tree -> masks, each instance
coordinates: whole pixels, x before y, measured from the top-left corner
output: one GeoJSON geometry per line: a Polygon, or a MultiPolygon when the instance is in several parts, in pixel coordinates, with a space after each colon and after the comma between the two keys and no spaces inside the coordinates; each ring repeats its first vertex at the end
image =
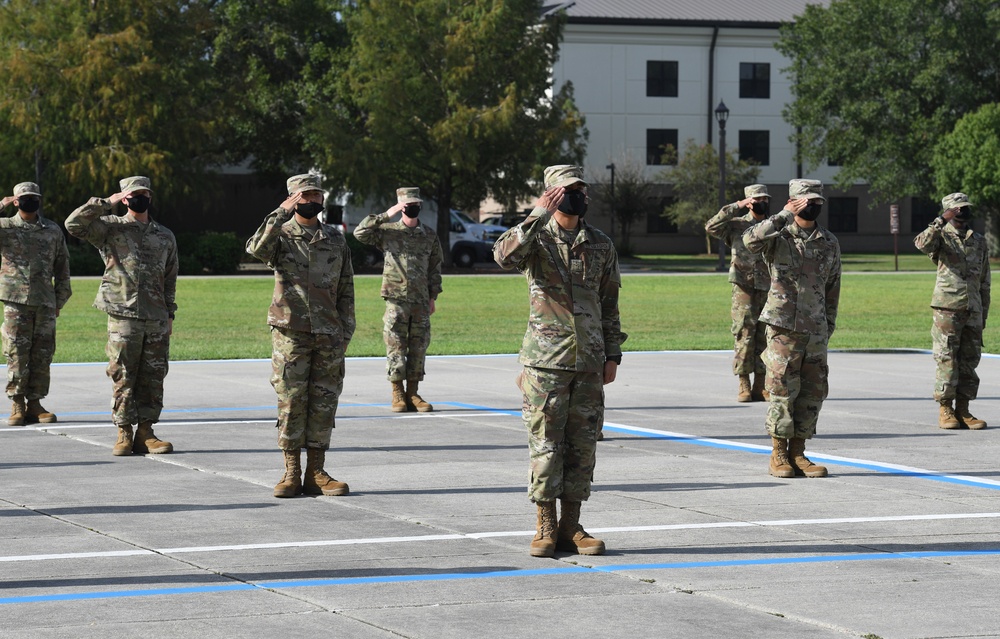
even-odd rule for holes
{"type": "Polygon", "coordinates": [[[351,44],[331,67],[323,83],[336,88],[337,100],[313,102],[309,110],[307,145],[330,180],[357,198],[385,199],[399,186],[417,186],[438,205],[438,233],[447,252],[450,223],[447,211],[454,207],[476,207],[489,195],[508,205],[537,191],[529,179],[539,179],[545,164],[579,163],[583,155],[582,117],[572,102],[572,86],[566,85],[553,95],[550,74],[557,55],[563,19],[542,17],[541,0],[413,0],[405,3],[375,0],[362,3],[345,3],[344,14],[351,44]]]}
{"type": "Polygon", "coordinates": [[[810,4],[796,21],[783,27],[777,49],[792,61],[790,68],[783,70],[791,76],[794,101],[783,114],[799,131],[797,139],[803,159],[813,166],[829,158],[841,164],[836,183],[844,188],[857,179],[868,181],[878,200],[891,200],[910,195],[930,195],[934,183],[929,166],[935,143],[952,129],[956,121],[980,105],[1000,101],[1000,5],[991,0],[837,0],[826,7],[810,4]]]}
{"type": "Polygon", "coordinates": [[[955,191],[966,193],[987,221],[987,234],[992,254],[996,255],[1000,247],[997,230],[997,221],[1000,216],[1000,104],[993,103],[982,106],[976,111],[966,115],[957,122],[952,132],[943,137],[934,150],[932,161],[938,199],[955,191]]]}
{"type": "MultiPolygon", "coordinates": [[[[701,233],[705,233],[706,253],[711,253],[711,239],[704,230],[705,223],[719,211],[719,152],[711,145],[699,145],[689,139],[685,144],[683,153],[676,166],[666,169],[662,174],[663,180],[673,184],[674,203],[665,208],[664,215],[679,227],[688,225],[696,227],[701,233]]],[[[758,181],[759,168],[756,164],[739,159],[737,149],[726,154],[726,202],[733,202],[743,198],[743,188],[758,181]]]]}
{"type": "Polygon", "coordinates": [[[151,175],[160,201],[168,201],[172,194],[191,192],[203,178],[206,166],[218,158],[219,86],[210,73],[209,57],[213,20],[210,0],[106,0],[102,2],[9,0],[0,4],[0,90],[0,178],[6,185],[30,179],[43,185],[47,215],[60,218],[90,195],[114,192],[119,178],[136,173],[151,175]]]}
{"type": "Polygon", "coordinates": [[[215,10],[220,27],[214,41],[213,71],[228,81],[227,91],[232,109],[227,130],[226,151],[229,162],[237,163],[249,159],[256,172],[282,177],[315,167],[305,146],[306,116],[309,104],[334,99],[322,78],[346,45],[346,27],[340,18],[341,0],[281,0],[277,2],[261,2],[257,0],[224,0],[215,10]]]}
{"type": "Polygon", "coordinates": [[[595,198],[605,206],[614,216],[620,227],[620,237],[617,240],[620,255],[631,255],[631,230],[633,223],[643,219],[657,208],[657,201],[656,197],[660,184],[647,178],[645,174],[645,167],[637,161],[631,155],[626,153],[615,161],[615,172],[614,193],[610,188],[610,180],[598,182],[599,189],[595,189],[595,198]]]}

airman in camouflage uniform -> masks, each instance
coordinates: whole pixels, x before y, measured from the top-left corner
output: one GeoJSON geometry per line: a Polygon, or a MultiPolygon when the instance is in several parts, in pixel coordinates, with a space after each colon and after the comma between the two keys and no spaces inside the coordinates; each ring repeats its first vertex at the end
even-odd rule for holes
{"type": "Polygon", "coordinates": [[[430,316],[435,312],[435,300],[442,290],[442,249],[435,230],[417,219],[423,203],[417,187],[397,188],[397,204],[382,214],[373,214],[364,218],[355,229],[353,236],[361,242],[377,247],[385,255],[381,295],[386,302],[383,330],[387,353],[387,376],[392,386],[392,412],[414,411],[429,412],[433,410],[432,405],[423,400],[418,393],[418,383],[424,379],[426,354],[431,339],[430,316]],[[392,217],[402,211],[401,221],[391,222],[392,217]]]}
{"type": "Polygon", "coordinates": [[[969,402],[977,398],[980,379],[976,372],[981,356],[983,335],[990,304],[991,279],[988,247],[985,238],[971,228],[972,206],[964,193],[952,193],[942,200],[943,213],[915,238],[915,246],[937,265],[937,277],[931,304],[933,312],[932,336],[934,357],[937,367],[934,397],[939,404],[939,427],[945,429],[967,428],[976,430],[986,428],[986,422],[973,416],[969,411],[969,402]]]}
{"type": "Polygon", "coordinates": [[[841,257],[839,242],[833,234],[815,223],[825,199],[822,195],[822,183],[817,180],[797,179],[789,182],[789,202],[781,212],[748,229],[742,239],[751,252],[762,254],[770,269],[771,283],[766,303],[759,320],[766,325],[767,348],[763,357],[767,370],[766,386],[771,398],[765,426],[772,438],[772,451],[769,473],[777,477],[822,477],[827,475],[826,468],[812,463],[805,455],[805,441],[815,434],[819,411],[828,393],[827,346],[835,327],[840,295],[841,257]]]}
{"type": "Polygon", "coordinates": [[[0,300],[5,305],[2,333],[4,351],[7,361],[7,393],[12,401],[12,410],[7,425],[19,426],[29,423],[52,423],[57,421],[56,415],[43,408],[39,401],[48,395],[50,384],[50,368],[56,345],[56,317],[71,295],[69,260],[64,235],[58,225],[39,214],[41,196],[39,186],[29,181],[15,185],[12,195],[0,200],[0,210],[13,202],[18,209],[12,217],[0,218],[0,300]]]}
{"type": "Polygon", "coordinates": [[[119,430],[113,454],[119,456],[137,454],[173,452],[172,444],[156,437],[152,427],[159,419],[163,405],[163,383],[168,370],[170,336],[177,307],[175,301],[178,266],[177,244],[173,233],[150,217],[148,211],[152,198],[151,182],[148,177],[134,176],[120,180],[120,191],[106,198],[94,197],[73,212],[64,223],[72,236],[86,240],[97,247],[106,266],[94,306],[108,314],[107,374],[113,381],[113,420],[119,430]],[[129,210],[122,216],[110,214],[117,202],[123,202],[129,210]],[[134,434],[131,427],[138,424],[134,434]]]}
{"type": "Polygon", "coordinates": [[[763,220],[768,215],[769,197],[765,184],[756,184],[745,187],[745,199],[726,205],[706,223],[706,233],[721,240],[731,248],[731,263],[728,280],[732,285],[732,332],[734,336],[734,350],[733,373],[739,377],[738,402],[764,401],[768,399],[764,388],[765,368],[761,356],[765,347],[765,325],[757,321],[764,306],[770,286],[770,273],[761,256],[747,250],[742,240],[743,233],[751,226],[763,220]],[[755,375],[751,386],[750,374],[755,375]]]}
{"type": "Polygon", "coordinates": [[[607,236],[581,219],[588,207],[587,186],[579,166],[561,165],[547,167],[544,174],[546,190],[527,219],[504,233],[494,245],[494,260],[504,269],[516,268],[526,275],[529,288],[529,320],[519,359],[524,367],[517,380],[523,395],[523,418],[528,430],[531,476],[528,495],[538,508],[537,531],[529,549],[532,556],[551,557],[556,548],[582,554],[603,554],[605,543],[588,535],[579,522],[581,503],[589,498],[596,459],[596,446],[604,420],[604,385],[613,382],[622,357],[621,346],[627,336],[621,331],[618,301],[621,283],[616,248],[607,236]],[[561,518],[556,522],[556,498],[562,501],[561,518]]]}
{"type": "Polygon", "coordinates": [[[273,350],[271,383],[278,397],[278,444],[284,455],[285,474],[274,489],[274,497],[293,497],[301,493],[320,495],[347,495],[349,490],[348,484],[333,479],[325,470],[325,454],[329,446],[345,372],[345,353],[355,330],[353,272],[349,250],[342,234],[332,226],[320,223],[316,217],[322,210],[325,193],[318,175],[302,174],[287,179],[288,198],[267,216],[246,247],[247,252],[274,269],[275,287],[267,321],[271,328],[273,350]],[[307,463],[303,480],[300,462],[302,448],[306,449],[307,463]]]}

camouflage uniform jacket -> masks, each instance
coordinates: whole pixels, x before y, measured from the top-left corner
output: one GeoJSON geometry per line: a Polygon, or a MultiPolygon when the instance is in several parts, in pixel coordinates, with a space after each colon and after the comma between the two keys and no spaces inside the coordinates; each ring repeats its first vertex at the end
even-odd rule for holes
{"type": "Polygon", "coordinates": [[[621,361],[621,345],[628,336],[621,331],[618,303],[621,282],[617,255],[613,243],[605,234],[581,220],[578,234],[571,245],[561,239],[557,222],[542,208],[536,208],[524,222],[509,229],[497,241],[493,249],[495,261],[504,269],[516,268],[525,274],[528,282],[530,307],[528,327],[523,341],[519,360],[522,364],[533,367],[586,372],[602,372],[607,360],[621,361]]]}
{"type": "Polygon", "coordinates": [[[17,212],[11,217],[0,218],[0,253],[2,260],[0,267],[0,300],[12,303],[61,309],[72,294],[70,280],[69,259],[63,232],[57,224],[39,215],[35,223],[25,222],[17,212]]]}
{"type": "Polygon", "coordinates": [[[71,235],[86,240],[97,247],[105,264],[105,271],[93,306],[113,316],[149,320],[165,320],[174,318],[177,307],[175,301],[178,261],[176,241],[172,232],[151,219],[147,224],[139,223],[130,212],[123,215],[101,215],[110,212],[112,204],[107,200],[95,197],[71,213],[64,224],[71,235]]]}
{"type": "Polygon", "coordinates": [[[833,234],[817,225],[811,229],[802,229],[793,220],[794,216],[791,211],[784,211],[751,227],[745,233],[742,239],[749,250],[762,255],[770,270],[771,283],[766,304],[758,321],[792,331],[830,337],[834,332],[839,302],[841,279],[841,255],[839,243],[833,234]]]}
{"type": "Polygon", "coordinates": [[[745,231],[758,222],[748,209],[741,209],[735,202],[725,206],[705,224],[706,232],[713,237],[723,240],[725,244],[731,248],[731,263],[728,281],[746,290],[770,290],[770,274],[766,264],[761,256],[748,250],[745,245],[742,238],[745,231]],[[737,215],[741,211],[745,211],[744,215],[737,215]]]}
{"type": "Polygon", "coordinates": [[[443,253],[438,237],[431,227],[422,223],[413,228],[407,227],[402,221],[390,222],[385,214],[373,214],[365,217],[354,230],[354,237],[359,241],[377,248],[384,253],[384,263],[381,293],[382,298],[426,305],[432,299],[436,299],[442,290],[442,269],[443,253]]]}
{"type": "Polygon", "coordinates": [[[970,229],[960,232],[941,218],[937,218],[925,230],[915,237],[914,242],[918,250],[928,255],[938,268],[931,306],[940,309],[982,312],[984,322],[988,315],[990,303],[991,276],[987,243],[984,236],[970,229]]]}
{"type": "Polygon", "coordinates": [[[275,286],[272,301],[268,314],[268,325],[303,332],[336,335],[342,337],[345,351],[355,331],[355,304],[352,266],[349,248],[343,235],[332,226],[321,223],[311,235],[292,216],[292,212],[279,207],[269,214],[246,246],[247,252],[268,265],[275,273],[275,286]]]}

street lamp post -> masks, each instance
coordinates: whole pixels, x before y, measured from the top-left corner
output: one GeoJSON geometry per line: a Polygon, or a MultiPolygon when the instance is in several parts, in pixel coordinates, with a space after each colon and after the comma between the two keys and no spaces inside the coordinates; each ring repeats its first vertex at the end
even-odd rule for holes
{"type": "Polygon", "coordinates": [[[615,233],[615,165],[612,161],[612,163],[605,167],[610,171],[610,239],[614,245],[615,233]]]}
{"type": "MultiPolygon", "coordinates": [[[[726,203],[726,170],[725,155],[726,151],[725,134],[725,126],[730,112],[722,100],[714,111],[719,127],[719,173],[720,177],[718,193],[718,201],[720,210],[726,203]]],[[[722,272],[726,270],[725,257],[725,243],[720,238],[718,248],[719,262],[716,270],[722,272]]]]}

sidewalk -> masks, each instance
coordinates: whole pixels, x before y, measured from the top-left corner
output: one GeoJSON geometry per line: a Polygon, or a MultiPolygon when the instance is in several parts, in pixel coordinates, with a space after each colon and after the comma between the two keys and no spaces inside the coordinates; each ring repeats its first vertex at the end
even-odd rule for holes
{"type": "Polygon", "coordinates": [[[514,378],[519,367],[513,355],[431,358],[421,393],[438,411],[430,414],[391,414],[382,358],[351,359],[327,469],[351,486],[350,496],[274,499],[270,492],[281,475],[269,361],[172,362],[166,388],[167,410],[155,431],[178,450],[173,455],[117,458],[110,455],[116,432],[109,422],[110,385],[100,364],[54,365],[52,398],[45,403],[61,420],[45,429],[0,427],[0,637],[325,637],[376,638],[611,637],[1000,637],[995,598],[1000,585],[1000,454],[1000,357],[985,357],[978,371],[985,382],[973,411],[991,424],[984,432],[937,429],[931,355],[835,353],[829,358],[833,383],[809,457],[830,467],[830,478],[782,480],[767,475],[768,438],[763,431],[765,404],[737,404],[729,353],[627,353],[617,381],[607,388],[606,438],[599,447],[594,494],[583,510],[582,523],[609,546],[605,556],[534,559],[526,552],[534,528],[534,508],[526,498],[527,450],[514,378]]]}

